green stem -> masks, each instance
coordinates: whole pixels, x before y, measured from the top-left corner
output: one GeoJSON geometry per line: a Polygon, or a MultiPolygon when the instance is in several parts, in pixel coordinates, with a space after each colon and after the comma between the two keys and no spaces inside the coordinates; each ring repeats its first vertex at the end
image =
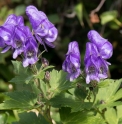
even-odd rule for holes
{"type": "Polygon", "coordinates": [[[17,121],[19,120],[19,118],[17,110],[13,110],[14,115],[17,121]]]}
{"type": "MultiPolygon", "coordinates": [[[[48,124],[53,124],[52,121],[52,119],[50,113],[50,108],[51,106],[47,104],[46,103],[45,110],[43,110],[41,106],[38,108],[39,113],[43,116],[44,116],[44,118],[50,123],[48,124]]],[[[40,80],[36,78],[35,80],[36,84],[37,88],[38,87],[42,94],[41,94],[43,98],[44,96],[44,94],[42,89],[41,88],[40,84],[40,80]]],[[[34,74],[38,74],[38,70],[35,64],[31,66],[33,67],[31,68],[34,73],[34,74]]]]}
{"type": "Polygon", "coordinates": [[[46,50],[42,51],[38,56],[39,59],[46,50]]]}
{"type": "Polygon", "coordinates": [[[114,19],[114,21],[118,26],[122,27],[122,23],[117,19],[114,19]]]}
{"type": "Polygon", "coordinates": [[[52,119],[50,114],[50,110],[51,106],[50,105],[46,105],[46,106],[45,110],[44,115],[47,116],[47,117],[50,122],[50,124],[54,124],[52,123],[52,119]]]}
{"type": "Polygon", "coordinates": [[[47,113],[43,112],[43,111],[40,107],[38,110],[41,115],[45,118],[45,120],[49,122],[49,124],[53,124],[52,121],[51,122],[47,115],[47,113]]]}
{"type": "Polygon", "coordinates": [[[96,95],[94,91],[94,88],[93,91],[93,96],[94,94],[93,104],[94,104],[96,99],[96,95]]]}
{"type": "Polygon", "coordinates": [[[38,70],[35,64],[34,63],[31,67],[32,70],[34,74],[37,74],[38,72],[38,70]]]}
{"type": "Polygon", "coordinates": [[[40,83],[41,83],[39,79],[38,80],[38,86],[39,90],[43,93],[42,94],[44,98],[44,94],[42,89],[41,88],[40,83]]]}

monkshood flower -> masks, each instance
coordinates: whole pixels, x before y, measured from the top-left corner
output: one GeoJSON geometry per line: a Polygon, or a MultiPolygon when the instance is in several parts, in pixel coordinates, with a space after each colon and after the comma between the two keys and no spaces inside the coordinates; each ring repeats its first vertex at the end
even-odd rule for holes
{"type": "Polygon", "coordinates": [[[13,25],[11,28],[9,26],[9,28],[5,26],[0,26],[0,47],[3,48],[3,49],[1,53],[5,53],[6,52],[11,48],[12,42],[12,33],[14,29],[13,25]],[[10,28],[11,30],[8,29],[10,28]]]}
{"type": "Polygon", "coordinates": [[[96,66],[97,64],[98,75],[99,79],[104,79],[108,77],[108,73],[107,75],[108,70],[108,66],[111,65],[110,63],[103,59],[99,56],[98,58],[97,56],[96,66]]]}
{"type": "Polygon", "coordinates": [[[25,32],[27,36],[27,42],[26,40],[24,51],[24,55],[23,66],[26,67],[29,65],[35,64],[38,60],[37,54],[38,52],[38,45],[30,30],[27,26],[25,29],[25,32]]]}
{"type": "MultiPolygon", "coordinates": [[[[21,30],[16,31],[20,34],[16,34],[16,32],[13,39],[15,41],[13,42],[12,47],[14,48],[13,57],[14,59],[18,57],[17,56],[21,54],[23,51],[24,53],[25,44],[27,40],[27,36],[23,33],[25,32],[21,30]]],[[[25,27],[22,29],[25,30],[25,27]]]]}
{"type": "Polygon", "coordinates": [[[3,48],[2,53],[3,53],[7,52],[11,47],[14,51],[13,56],[14,59],[23,52],[24,45],[26,40],[26,36],[23,31],[25,26],[24,27],[24,22],[22,16],[17,16],[13,14],[12,14],[8,16],[4,24],[1,26],[0,27],[1,34],[0,37],[2,40],[3,43],[4,41],[4,46],[0,46],[1,47],[3,48]]]}
{"type": "Polygon", "coordinates": [[[86,46],[86,50],[84,59],[85,65],[86,80],[87,85],[88,83],[89,85],[90,81],[94,81],[94,80],[99,82],[98,71],[96,63],[97,59],[97,58],[99,55],[98,49],[97,48],[95,44],[88,42],[87,42],[86,46]]]}
{"type": "Polygon", "coordinates": [[[80,66],[80,54],[78,44],[76,41],[72,41],[74,42],[70,42],[68,48],[68,52],[67,52],[65,61],[63,63],[62,68],[65,72],[69,73],[68,74],[67,78],[71,81],[72,81],[78,77],[81,73],[80,66]]]}
{"type": "Polygon", "coordinates": [[[108,71],[108,65],[110,65],[110,63],[109,63],[105,60],[104,60],[99,52],[98,48],[97,48],[96,44],[92,43],[93,42],[88,42],[86,45],[86,51],[84,59],[85,67],[86,78],[86,82],[88,85],[91,81],[95,81],[99,82],[101,80],[99,79],[104,79],[108,77],[107,73],[108,71]]]}
{"type": "Polygon", "coordinates": [[[98,50],[100,54],[103,59],[108,59],[112,56],[113,52],[113,48],[111,43],[106,39],[105,39],[102,37],[100,35],[97,31],[93,30],[90,30],[88,33],[88,39],[97,46],[98,50]]]}
{"type": "Polygon", "coordinates": [[[95,56],[91,56],[86,60],[85,64],[85,68],[86,78],[86,83],[89,84],[91,80],[92,81],[96,81],[99,82],[99,78],[98,75],[99,73],[97,68],[96,61],[97,58],[95,56]]]}
{"type": "Polygon", "coordinates": [[[46,50],[47,50],[45,44],[49,46],[50,47],[54,48],[55,47],[52,42],[54,42],[56,40],[58,32],[56,28],[48,19],[44,12],[40,11],[38,11],[38,9],[34,6],[31,5],[26,8],[26,13],[32,26],[33,32],[36,38],[40,43],[41,44],[43,45],[46,50]]]}

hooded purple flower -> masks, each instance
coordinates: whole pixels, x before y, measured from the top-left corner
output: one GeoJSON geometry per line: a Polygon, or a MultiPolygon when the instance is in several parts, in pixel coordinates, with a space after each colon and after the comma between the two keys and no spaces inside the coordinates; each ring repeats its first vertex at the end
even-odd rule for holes
{"type": "Polygon", "coordinates": [[[31,64],[35,64],[38,60],[37,54],[38,52],[38,47],[37,43],[35,39],[31,33],[30,29],[27,27],[25,28],[25,32],[27,36],[27,40],[25,44],[24,53],[24,55],[23,66],[26,67],[31,64]]]}
{"type": "Polygon", "coordinates": [[[34,34],[36,38],[40,43],[41,44],[46,48],[45,44],[46,44],[50,47],[54,48],[54,45],[51,43],[54,42],[56,40],[58,32],[55,26],[50,22],[45,14],[46,13],[41,12],[43,11],[38,11],[36,7],[32,6],[28,6],[26,9],[26,13],[29,18],[31,24],[33,29],[34,34]]]}
{"type": "Polygon", "coordinates": [[[89,84],[91,80],[92,81],[98,81],[99,83],[99,79],[98,74],[99,73],[97,68],[96,61],[97,58],[94,56],[90,56],[87,60],[85,64],[86,66],[85,67],[86,79],[86,83],[89,84]]]}
{"type": "Polygon", "coordinates": [[[2,52],[3,53],[7,51],[8,48],[8,51],[11,47],[12,43],[12,32],[14,29],[13,25],[11,28],[11,30],[8,30],[10,29],[6,26],[0,26],[0,36],[1,42],[0,40],[1,44],[0,42],[0,47],[4,49],[2,52]]]}
{"type": "Polygon", "coordinates": [[[67,52],[65,61],[63,62],[62,69],[68,73],[68,74],[67,78],[71,81],[72,81],[78,77],[81,73],[80,66],[80,54],[78,44],[76,41],[72,41],[74,42],[70,42],[68,48],[68,52],[67,52]]]}
{"type": "Polygon", "coordinates": [[[89,40],[91,40],[91,42],[88,42],[86,45],[86,51],[84,59],[85,67],[86,79],[86,83],[89,84],[91,80],[92,81],[97,81],[98,83],[100,79],[104,79],[108,77],[107,73],[108,71],[108,65],[110,65],[110,63],[109,63],[105,60],[103,59],[108,58],[111,56],[109,52],[113,49],[110,46],[112,45],[108,46],[111,48],[107,50],[109,51],[107,52],[106,53],[104,49],[101,48],[105,48],[104,45],[106,46],[108,45],[105,45],[110,43],[107,41],[104,42],[104,41],[103,38],[99,38],[98,36],[98,38],[98,42],[93,42],[96,41],[97,41],[97,40],[92,40],[95,39],[93,38],[97,39],[97,37],[95,38],[96,34],[96,30],[95,32],[95,36],[93,32],[91,33],[93,33],[91,37],[90,36],[88,32],[89,40]],[[106,44],[102,44],[102,41],[103,40],[103,42],[106,44]],[[99,39],[103,39],[102,40],[101,40],[99,39]],[[93,36],[95,37],[92,37],[93,36]],[[103,53],[105,54],[102,54],[103,53]]]}
{"type": "Polygon", "coordinates": [[[113,52],[113,48],[111,43],[106,39],[102,38],[98,33],[98,32],[94,30],[90,30],[88,33],[88,39],[97,46],[98,50],[100,54],[103,59],[108,59],[112,56],[113,52]]]}
{"type": "Polygon", "coordinates": [[[99,80],[100,79],[104,79],[108,77],[108,73],[107,75],[108,69],[108,65],[109,65],[111,64],[106,61],[107,60],[102,59],[99,55],[99,57],[97,57],[97,62],[96,62],[98,73],[99,80]]]}
{"type": "Polygon", "coordinates": [[[95,81],[93,80],[99,81],[98,74],[97,65],[96,64],[97,58],[99,55],[98,49],[97,49],[96,45],[92,44],[94,43],[87,42],[86,47],[86,51],[84,59],[85,65],[86,80],[87,85],[88,83],[89,85],[90,81],[95,81]]]}
{"type": "Polygon", "coordinates": [[[14,49],[13,58],[17,58],[18,55],[22,53],[24,49],[24,45],[26,40],[26,36],[23,31],[25,27],[24,24],[24,22],[22,16],[17,16],[13,14],[12,14],[8,16],[4,24],[2,24],[4,25],[0,27],[1,34],[0,36],[2,40],[3,38],[2,43],[3,41],[5,45],[1,48],[4,48],[2,52],[3,53],[7,51],[11,48],[14,49]]]}

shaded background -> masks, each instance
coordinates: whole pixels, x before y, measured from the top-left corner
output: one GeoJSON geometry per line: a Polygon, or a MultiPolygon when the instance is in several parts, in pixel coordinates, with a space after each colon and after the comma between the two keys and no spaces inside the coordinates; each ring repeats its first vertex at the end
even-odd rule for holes
{"type": "MultiPolygon", "coordinates": [[[[34,5],[35,6],[40,10],[45,12],[51,22],[54,23],[58,30],[58,37],[56,41],[54,43],[56,47],[55,48],[55,49],[48,48],[49,52],[43,53],[43,57],[47,58],[51,64],[55,65],[57,69],[61,69],[62,63],[65,58],[65,54],[67,51],[68,43],[75,40],[78,41],[80,49],[82,62],[81,67],[83,70],[84,66],[83,59],[85,51],[85,47],[87,40],[88,42],[87,35],[88,31],[92,29],[94,29],[98,31],[101,35],[107,39],[113,44],[114,50],[113,56],[108,60],[112,65],[110,66],[110,70],[111,78],[117,79],[122,77],[122,0],[100,0],[102,1],[96,0],[43,0],[0,0],[0,25],[2,25],[6,19],[8,15],[14,13],[17,15],[21,15],[23,16],[25,21],[25,25],[31,26],[30,25],[28,19],[25,13],[25,10],[26,6],[30,5],[34,5]]],[[[12,56],[12,52],[10,51],[4,54],[0,54],[0,91],[6,91],[11,90],[12,85],[7,82],[14,76],[12,62],[11,64],[12,56]]],[[[40,47],[41,51],[44,51],[43,47],[40,47]]]]}

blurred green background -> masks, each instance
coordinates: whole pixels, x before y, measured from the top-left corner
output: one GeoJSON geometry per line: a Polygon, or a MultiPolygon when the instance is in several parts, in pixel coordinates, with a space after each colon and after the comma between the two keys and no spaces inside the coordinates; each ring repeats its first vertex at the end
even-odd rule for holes
{"type": "MultiPolygon", "coordinates": [[[[57,39],[54,43],[56,47],[55,48],[55,49],[48,48],[48,52],[44,53],[43,56],[44,57],[48,59],[51,65],[55,65],[57,69],[61,69],[62,63],[64,61],[66,52],[67,52],[68,47],[68,43],[72,41],[77,41],[79,44],[81,55],[81,63],[82,61],[81,67],[83,70],[84,66],[84,62],[83,60],[85,51],[85,47],[87,40],[88,42],[87,35],[88,31],[92,29],[94,29],[98,31],[102,36],[110,41],[113,45],[114,49],[113,56],[108,60],[111,64],[110,69],[110,74],[111,78],[116,79],[121,78],[122,76],[122,0],[0,0],[0,25],[2,25],[6,19],[8,15],[14,13],[17,15],[21,15],[24,17],[25,25],[31,26],[30,25],[28,19],[25,13],[25,10],[26,6],[30,5],[34,5],[35,6],[40,10],[45,12],[51,22],[54,23],[58,30],[58,35],[57,39]]],[[[14,76],[13,67],[11,62],[12,58],[12,53],[13,52],[9,51],[8,52],[4,54],[0,54],[0,92],[10,91],[13,90],[13,85],[9,83],[9,80],[14,76]]],[[[4,111],[0,111],[0,122],[5,121],[9,114],[11,115],[11,119],[9,116],[9,122],[10,122],[15,119],[14,118],[14,114],[16,117],[16,111],[4,111]]],[[[0,94],[0,102],[2,102],[4,98],[4,96],[0,94]]],[[[41,47],[41,51],[44,51],[43,47],[41,47]]],[[[19,60],[19,56],[17,59],[19,60]]],[[[3,124],[5,123],[7,122],[3,122],[3,124]]]]}

